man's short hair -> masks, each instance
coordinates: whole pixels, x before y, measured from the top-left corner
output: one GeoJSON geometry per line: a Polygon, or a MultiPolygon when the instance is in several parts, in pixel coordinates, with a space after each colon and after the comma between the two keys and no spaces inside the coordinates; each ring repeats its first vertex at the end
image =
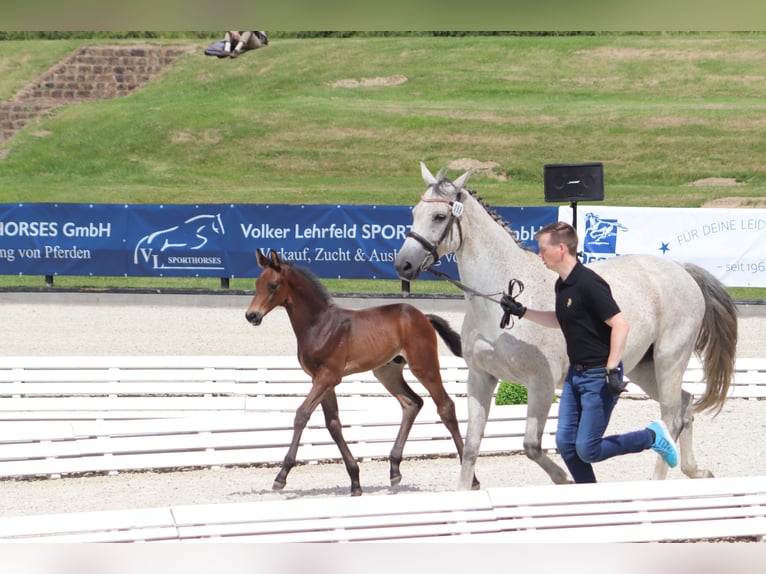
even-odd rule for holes
{"type": "Polygon", "coordinates": [[[576,256],[578,243],[578,238],[577,233],[573,226],[563,221],[559,221],[548,225],[539,230],[535,234],[535,239],[539,240],[542,235],[549,235],[549,243],[557,245],[562,243],[566,245],[570,254],[576,256]]]}

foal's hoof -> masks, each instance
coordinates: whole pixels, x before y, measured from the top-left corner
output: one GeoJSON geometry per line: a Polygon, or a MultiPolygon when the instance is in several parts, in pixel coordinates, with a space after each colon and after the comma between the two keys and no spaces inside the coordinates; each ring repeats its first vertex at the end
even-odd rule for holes
{"type": "Polygon", "coordinates": [[[357,497],[362,495],[362,490],[361,488],[351,489],[351,496],[353,497],[357,497]]]}
{"type": "Polygon", "coordinates": [[[392,475],[390,478],[390,485],[393,486],[397,486],[401,483],[402,479],[402,475],[400,474],[398,475],[392,475]]]}
{"type": "Polygon", "coordinates": [[[282,482],[275,480],[272,486],[272,490],[281,490],[285,488],[286,482],[282,482]]]}

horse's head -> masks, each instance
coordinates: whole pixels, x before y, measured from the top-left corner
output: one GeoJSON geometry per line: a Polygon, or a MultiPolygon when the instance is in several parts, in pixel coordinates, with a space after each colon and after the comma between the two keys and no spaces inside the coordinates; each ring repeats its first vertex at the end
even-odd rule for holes
{"type": "Polygon", "coordinates": [[[281,261],[278,253],[272,250],[268,257],[256,249],[256,254],[259,265],[262,269],[260,276],[256,279],[255,294],[245,314],[247,321],[256,326],[260,325],[264,317],[277,306],[284,305],[288,299],[289,287],[283,273],[290,267],[281,261]]]}
{"type": "Polygon", "coordinates": [[[421,173],[427,188],[420,201],[413,209],[413,221],[411,229],[397,254],[394,265],[400,277],[405,280],[414,280],[420,272],[438,261],[441,256],[459,249],[462,239],[460,224],[464,202],[470,194],[463,188],[471,174],[469,170],[452,182],[444,177],[444,170],[440,170],[436,176],[432,175],[425,164],[421,161],[421,173]]]}

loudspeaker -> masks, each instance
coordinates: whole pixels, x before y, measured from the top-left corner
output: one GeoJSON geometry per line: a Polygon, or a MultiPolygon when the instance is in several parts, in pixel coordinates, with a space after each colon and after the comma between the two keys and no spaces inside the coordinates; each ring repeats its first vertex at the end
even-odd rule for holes
{"type": "Polygon", "coordinates": [[[544,169],[544,193],[546,202],[600,201],[604,200],[603,165],[600,161],[591,163],[561,164],[545,164],[544,169]]]}

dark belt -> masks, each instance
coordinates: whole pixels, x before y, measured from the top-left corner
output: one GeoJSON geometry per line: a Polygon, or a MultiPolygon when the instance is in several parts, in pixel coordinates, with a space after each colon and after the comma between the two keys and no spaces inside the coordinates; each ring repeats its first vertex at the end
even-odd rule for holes
{"type": "Polygon", "coordinates": [[[607,367],[605,363],[601,362],[602,363],[584,364],[572,364],[572,367],[575,371],[580,372],[592,369],[603,368],[607,367]]]}

